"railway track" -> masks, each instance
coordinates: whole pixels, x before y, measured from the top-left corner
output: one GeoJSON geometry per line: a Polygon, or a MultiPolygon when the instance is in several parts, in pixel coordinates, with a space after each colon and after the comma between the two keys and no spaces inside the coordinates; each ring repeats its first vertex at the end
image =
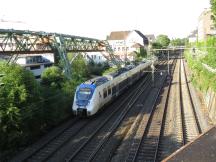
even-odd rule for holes
{"type": "MultiPolygon", "coordinates": [[[[34,146],[32,147],[26,152],[20,156],[19,155],[11,160],[12,161],[46,161],[59,151],[61,148],[77,135],[80,131],[86,127],[91,123],[97,119],[99,118],[92,118],[79,120],[79,118],[72,119],[72,122],[61,129],[57,134],[53,135],[51,135],[51,137],[44,142],[38,146],[34,146]]],[[[117,112],[117,110],[120,110],[120,108],[117,108],[114,110],[107,113],[110,114],[108,118],[111,118],[113,114],[117,112]]],[[[122,104],[128,100],[131,96],[132,95],[130,95],[120,101],[122,104]]],[[[115,106],[115,104],[112,106],[116,107],[117,104],[120,104],[117,101],[115,106]]],[[[102,115],[104,119],[108,116],[106,115],[102,115]]],[[[142,86],[143,82],[147,82],[145,78],[144,80],[141,84],[142,86]]],[[[134,91],[130,94],[132,94],[136,91],[134,91]]]]}
{"type": "Polygon", "coordinates": [[[195,109],[189,87],[186,73],[183,61],[181,58],[177,63],[176,67],[176,71],[174,74],[173,82],[173,86],[171,89],[171,98],[169,98],[168,106],[167,111],[170,113],[168,113],[164,123],[164,129],[162,133],[161,131],[161,139],[159,145],[158,154],[155,159],[154,161],[160,161],[167,157],[168,156],[173,152],[192,140],[196,137],[202,132],[199,123],[198,117],[197,117],[195,109]]]}
{"type": "Polygon", "coordinates": [[[137,131],[135,138],[131,146],[131,148],[128,156],[126,161],[155,161],[157,157],[159,145],[160,137],[160,135],[163,129],[163,125],[165,117],[166,110],[168,98],[169,96],[169,91],[171,84],[171,79],[169,78],[168,80],[164,80],[164,83],[169,85],[168,88],[164,89],[165,93],[164,97],[166,98],[160,105],[156,105],[158,102],[159,96],[161,92],[159,91],[155,100],[155,103],[151,109],[149,113],[149,115],[144,116],[143,120],[141,121],[140,126],[137,131]]]}
{"type": "MultiPolygon", "coordinates": [[[[106,143],[109,139],[115,132],[118,127],[121,123],[130,110],[134,108],[133,107],[134,104],[147,88],[150,86],[151,82],[151,78],[149,76],[148,79],[140,86],[136,88],[136,93],[132,96],[131,96],[129,101],[126,106],[122,107],[122,111],[120,115],[116,118],[114,122],[111,123],[111,126],[106,120],[106,124],[105,122],[100,126],[95,131],[88,140],[84,143],[70,156],[66,159],[67,162],[70,161],[92,161],[97,153],[102,147],[102,146],[106,144],[106,143]],[[99,140],[98,137],[101,137],[99,140]]],[[[145,91],[146,95],[148,94],[145,91]]]]}
{"type": "Polygon", "coordinates": [[[190,90],[188,84],[187,78],[183,61],[181,58],[180,65],[180,75],[180,93],[181,111],[183,131],[183,144],[185,144],[191,141],[201,133],[201,129],[199,124],[194,106],[191,95],[190,90]]]}
{"type": "MultiPolygon", "coordinates": [[[[106,144],[111,141],[112,137],[117,131],[125,118],[134,110],[133,105],[138,102],[142,103],[139,99],[141,95],[145,98],[151,93],[145,89],[151,87],[151,75],[148,74],[144,80],[140,81],[137,87],[133,86],[132,91],[123,97],[104,110],[104,112],[101,112],[99,116],[80,120],[77,118],[72,125],[64,128],[64,130],[50,140],[46,141],[41,147],[30,154],[22,161],[96,161],[101,158],[98,158],[98,153],[105,148],[106,144]],[[86,130],[87,126],[89,129],[86,130]]],[[[163,126],[165,122],[166,114],[166,106],[163,108],[157,108],[140,109],[137,117],[125,129],[123,134],[127,134],[132,124],[136,126],[137,130],[136,137],[140,137],[144,135],[144,139],[142,140],[143,146],[140,141],[136,139],[131,147],[129,155],[126,161],[134,161],[154,159],[155,162],[160,156],[160,154],[163,143],[161,143],[161,135],[163,131],[163,126]],[[136,152],[132,149],[137,148],[138,145],[139,147],[138,151],[136,152]],[[139,145],[136,144],[140,142],[139,145]]],[[[112,148],[109,153],[109,159],[111,159],[111,155],[116,148],[112,148]]],[[[165,96],[169,96],[169,88],[163,90],[167,92],[165,96]]],[[[171,79],[166,80],[166,84],[170,84],[171,79]]],[[[156,73],[155,80],[157,80],[157,74],[159,77],[159,73],[156,73]]],[[[167,101],[161,104],[163,105],[167,105],[167,101]]],[[[119,141],[123,140],[123,136],[120,140],[119,141]]],[[[158,96],[161,94],[159,92],[157,96],[158,96]]],[[[155,103],[157,98],[156,96],[155,103]]]]}
{"type": "MultiPolygon", "coordinates": [[[[145,110],[150,106],[153,101],[155,97],[149,98],[149,96],[156,96],[150,94],[157,94],[154,92],[158,91],[158,81],[162,81],[165,76],[161,76],[159,72],[156,72],[155,79],[157,83],[156,85],[147,90],[147,88],[145,91],[134,105],[132,110],[126,116],[110,139],[107,141],[105,145],[101,147],[101,148],[92,160],[93,161],[113,161],[113,156],[120,155],[123,157],[126,157],[120,153],[123,150],[129,150],[128,144],[124,144],[128,142],[131,135],[129,134],[133,134],[140,123],[140,121],[146,112],[145,110]]],[[[124,158],[120,158],[118,159],[122,159],[124,158]]]]}
{"type": "Polygon", "coordinates": [[[178,58],[177,60],[173,74],[172,81],[172,86],[170,87],[169,98],[167,105],[167,110],[166,116],[164,122],[164,128],[162,132],[161,133],[160,138],[159,149],[157,157],[157,161],[161,161],[162,160],[173,152],[178,149],[182,146],[184,145],[183,128],[182,116],[180,104],[180,86],[179,82],[180,74],[179,70],[180,62],[178,58]]]}

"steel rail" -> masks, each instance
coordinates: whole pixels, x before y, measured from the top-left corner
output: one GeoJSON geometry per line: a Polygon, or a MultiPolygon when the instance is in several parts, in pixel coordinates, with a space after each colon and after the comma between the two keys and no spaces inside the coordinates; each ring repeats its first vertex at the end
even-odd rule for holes
{"type": "MultiPolygon", "coordinates": [[[[170,92],[172,84],[171,85],[173,78],[172,76],[169,81],[169,86],[168,84],[169,88],[168,86],[168,91],[166,95],[166,99],[164,111],[162,119],[160,131],[160,135],[159,135],[157,144],[154,158],[154,162],[155,162],[157,161],[158,151],[160,143],[162,136],[163,130],[164,132],[164,127],[167,113],[167,109],[168,105],[170,92]]],[[[176,61],[177,63],[176,58],[173,62],[174,67],[173,67],[171,75],[173,76],[173,74],[175,70],[176,66],[176,61]]]]}
{"type": "Polygon", "coordinates": [[[187,142],[187,137],[186,139],[187,135],[185,134],[187,134],[185,130],[186,124],[185,125],[185,120],[183,119],[185,119],[184,115],[183,100],[182,92],[181,79],[182,81],[181,76],[181,61],[180,59],[179,72],[179,86],[180,100],[181,117],[181,119],[182,123],[181,121],[182,129],[182,143],[184,146],[187,142]]]}
{"type": "Polygon", "coordinates": [[[196,113],[195,107],[193,102],[192,95],[191,94],[189,85],[186,73],[184,61],[183,62],[183,69],[186,81],[186,83],[187,87],[190,100],[190,101],[192,108],[194,116],[197,126],[197,128],[200,135],[202,132],[201,127],[199,122],[198,117],[196,113]]]}
{"type": "MultiPolygon", "coordinates": [[[[136,142],[133,142],[131,146],[131,148],[129,152],[128,156],[126,160],[127,162],[132,161],[134,162],[135,161],[138,154],[139,149],[141,145],[142,139],[136,139],[136,142]]],[[[156,104],[156,102],[160,94],[162,87],[162,85],[157,92],[155,99],[154,97],[154,102],[153,102],[154,104],[152,106],[150,110],[149,116],[146,123],[147,123],[145,127],[143,128],[145,129],[140,130],[138,128],[138,132],[139,130],[142,136],[144,136],[144,134],[146,134],[147,129],[150,125],[150,122],[153,116],[155,108],[154,110],[154,108],[156,104]]],[[[167,79],[166,78],[165,76],[163,82],[167,79]]]]}
{"type": "MultiPolygon", "coordinates": [[[[123,101],[122,104],[119,105],[118,108],[114,109],[116,110],[112,112],[107,119],[102,122],[98,127],[91,135],[86,142],[85,142],[78,148],[77,148],[75,152],[67,158],[66,157],[65,161],[69,162],[73,160],[83,148],[84,147],[88,144],[93,137],[101,130],[106,123],[110,120],[114,113],[121,109],[124,103],[123,101]]],[[[124,101],[128,101],[129,98],[133,97],[129,101],[133,101],[132,100],[137,93],[139,93],[139,91],[138,91],[143,85],[144,84],[145,84],[149,77],[148,78],[144,78],[146,79],[134,90],[135,92],[135,94],[130,93],[132,94],[131,95],[127,97],[128,98],[124,101]]],[[[125,110],[129,110],[127,108],[131,108],[131,107],[129,104],[128,107],[125,109],[124,110],[121,114],[119,118],[118,117],[118,121],[120,121],[119,119],[122,119],[124,115],[125,116],[127,111],[125,110]]],[[[114,125],[118,125],[116,124],[114,123],[114,125]]]]}

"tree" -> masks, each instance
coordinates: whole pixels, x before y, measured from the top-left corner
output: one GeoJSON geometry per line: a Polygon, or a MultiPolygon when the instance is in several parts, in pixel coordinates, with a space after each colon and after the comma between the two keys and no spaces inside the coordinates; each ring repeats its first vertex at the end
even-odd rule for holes
{"type": "MultiPolygon", "coordinates": [[[[19,143],[21,138],[25,138],[26,135],[32,131],[27,131],[31,126],[33,119],[30,123],[30,120],[25,117],[31,117],[32,118],[34,110],[32,110],[33,106],[28,106],[36,102],[40,101],[40,87],[36,80],[31,72],[24,69],[20,66],[15,64],[9,65],[5,63],[0,62],[0,73],[5,75],[1,78],[1,82],[4,83],[0,88],[0,152],[9,148],[16,148],[15,146],[19,143]]],[[[34,129],[38,128],[38,125],[34,125],[34,129]]],[[[39,123],[38,120],[37,118],[37,123],[39,123]]]]}
{"type": "Polygon", "coordinates": [[[72,79],[74,79],[78,81],[78,82],[82,82],[86,80],[89,76],[88,69],[87,65],[84,59],[81,55],[78,55],[74,60],[72,63],[72,79]]]}
{"type": "Polygon", "coordinates": [[[51,66],[53,67],[50,67],[44,70],[41,76],[42,80],[42,84],[45,85],[55,88],[61,88],[61,85],[65,78],[61,70],[61,69],[56,66],[51,66]]]}
{"type": "Polygon", "coordinates": [[[153,42],[152,45],[153,50],[154,49],[158,49],[162,48],[162,45],[161,44],[157,42],[153,42]]]}
{"type": "Polygon", "coordinates": [[[212,13],[212,17],[211,17],[214,22],[215,28],[216,26],[216,0],[210,0],[211,8],[212,13]]]}
{"type": "Polygon", "coordinates": [[[172,39],[170,42],[171,45],[174,46],[185,46],[187,44],[188,40],[187,38],[179,39],[181,38],[175,38],[177,39],[172,39]]]}
{"type": "Polygon", "coordinates": [[[169,45],[170,41],[170,40],[167,35],[159,35],[158,37],[157,35],[156,42],[156,43],[160,44],[163,48],[165,48],[169,45]]]}

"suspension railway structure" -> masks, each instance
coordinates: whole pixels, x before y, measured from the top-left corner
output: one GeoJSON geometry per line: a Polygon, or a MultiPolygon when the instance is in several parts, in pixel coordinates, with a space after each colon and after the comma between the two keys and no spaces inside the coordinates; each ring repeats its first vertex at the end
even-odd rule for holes
{"type": "MultiPolygon", "coordinates": [[[[0,30],[0,55],[6,55],[10,57],[8,63],[14,62],[18,56],[18,55],[23,54],[35,54],[52,53],[61,59],[64,65],[64,72],[67,77],[71,79],[71,72],[72,70],[70,65],[74,59],[73,57],[71,61],[67,59],[67,53],[70,52],[78,53],[83,52],[101,52],[106,51],[109,55],[102,55],[107,59],[112,62],[119,67],[120,65],[120,60],[115,57],[111,48],[106,40],[102,40],[84,37],[63,34],[57,33],[38,32],[25,30],[1,29],[0,30]]],[[[76,57],[77,55],[73,56],[76,57]]]]}

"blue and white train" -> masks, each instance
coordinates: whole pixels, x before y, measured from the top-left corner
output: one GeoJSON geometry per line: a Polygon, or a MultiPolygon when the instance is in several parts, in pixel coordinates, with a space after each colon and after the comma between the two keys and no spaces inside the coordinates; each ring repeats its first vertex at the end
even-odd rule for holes
{"type": "Polygon", "coordinates": [[[99,111],[104,105],[111,101],[119,95],[128,87],[144,75],[146,69],[150,67],[153,64],[157,64],[157,59],[156,57],[152,58],[152,59],[133,67],[132,66],[128,66],[124,68],[120,69],[121,70],[117,73],[110,74],[105,76],[98,77],[87,81],[86,82],[81,84],[77,87],[72,108],[73,109],[73,113],[74,115],[85,116],[89,116],[93,115],[99,111]]]}

